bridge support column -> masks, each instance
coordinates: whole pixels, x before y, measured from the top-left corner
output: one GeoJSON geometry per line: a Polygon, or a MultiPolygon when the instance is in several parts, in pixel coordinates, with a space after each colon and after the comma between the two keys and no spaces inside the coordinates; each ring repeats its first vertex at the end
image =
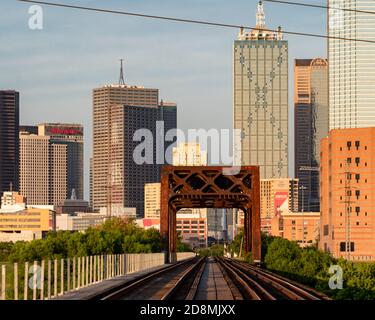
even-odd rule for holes
{"type": "Polygon", "coordinates": [[[252,220],[251,224],[252,230],[251,228],[252,238],[252,249],[251,247],[252,253],[253,261],[256,265],[261,263],[261,223],[260,215],[261,217],[260,210],[260,175],[259,170],[256,170],[253,175],[254,180],[253,191],[253,201],[251,205],[251,220],[252,220]]]}

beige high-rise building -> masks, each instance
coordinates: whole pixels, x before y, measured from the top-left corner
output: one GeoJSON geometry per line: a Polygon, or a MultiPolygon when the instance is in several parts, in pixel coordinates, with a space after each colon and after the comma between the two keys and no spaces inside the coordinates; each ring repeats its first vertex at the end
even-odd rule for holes
{"type": "Polygon", "coordinates": [[[272,221],[275,216],[279,216],[283,213],[289,212],[298,211],[298,179],[282,178],[284,179],[261,179],[260,185],[261,191],[261,227],[263,232],[271,233],[271,227],[272,221]]]}
{"type": "Polygon", "coordinates": [[[84,145],[83,126],[79,124],[61,123],[44,123],[38,125],[38,135],[50,137],[52,143],[59,144],[63,144],[67,146],[67,159],[68,163],[67,182],[68,198],[72,195],[73,188],[78,199],[83,199],[84,197],[83,181],[84,171],[84,145]]]}
{"type": "Polygon", "coordinates": [[[56,205],[67,198],[67,146],[58,144],[51,143],[49,136],[40,136],[23,132],[20,135],[20,193],[25,196],[29,205],[56,205]]]}
{"type": "Polygon", "coordinates": [[[178,144],[178,146],[173,148],[173,166],[202,166],[207,165],[207,152],[202,150],[200,144],[192,142],[188,142],[186,143],[182,143],[178,144]]]}
{"type": "Polygon", "coordinates": [[[158,90],[135,86],[119,85],[107,85],[93,90],[93,147],[92,170],[92,205],[94,209],[108,206],[108,195],[110,191],[115,195],[111,197],[111,203],[115,202],[115,198],[122,203],[123,201],[123,193],[122,188],[117,189],[115,185],[123,185],[122,177],[124,150],[123,132],[124,128],[123,110],[122,105],[149,107],[157,108],[158,104],[158,90]],[[112,140],[112,148],[116,148],[116,152],[111,153],[110,146],[112,140]],[[112,179],[112,190],[109,190],[109,179],[112,179]],[[109,168],[109,162],[112,162],[112,168],[109,168]]]}
{"type": "Polygon", "coordinates": [[[261,179],[261,218],[271,218],[279,212],[294,211],[294,212],[298,211],[298,179],[293,179],[286,178],[282,179],[261,179]]]}
{"type": "Polygon", "coordinates": [[[50,143],[50,156],[49,160],[50,166],[50,204],[57,205],[68,197],[67,181],[68,173],[67,153],[68,153],[66,145],[50,143]]]}
{"type": "MultiPolygon", "coordinates": [[[[93,209],[107,208],[107,214],[109,215],[118,208],[129,207],[137,207],[137,217],[144,217],[144,184],[160,181],[160,171],[163,159],[159,159],[162,151],[164,156],[164,150],[157,150],[155,139],[164,137],[158,126],[162,121],[165,132],[176,128],[176,117],[177,111],[176,104],[158,102],[158,89],[150,89],[139,86],[131,86],[124,84],[108,85],[93,90],[93,147],[92,170],[92,203],[93,209]],[[134,158],[135,148],[142,143],[134,139],[134,135],[140,128],[152,134],[155,144],[149,144],[152,158],[150,163],[141,161],[137,162],[134,158]]],[[[165,149],[169,144],[165,143],[165,149]]]]}
{"type": "Polygon", "coordinates": [[[159,183],[148,183],[150,184],[145,184],[145,218],[155,219],[159,219],[160,217],[160,202],[161,184],[159,183]]]}
{"type": "Polygon", "coordinates": [[[260,177],[264,179],[288,177],[288,42],[284,39],[281,31],[275,32],[268,29],[265,24],[265,14],[261,0],[258,5],[256,29],[246,32],[241,28],[238,39],[234,41],[233,56],[233,80],[234,86],[233,95],[233,113],[234,129],[241,130],[241,161],[243,165],[260,165],[260,177]]]}

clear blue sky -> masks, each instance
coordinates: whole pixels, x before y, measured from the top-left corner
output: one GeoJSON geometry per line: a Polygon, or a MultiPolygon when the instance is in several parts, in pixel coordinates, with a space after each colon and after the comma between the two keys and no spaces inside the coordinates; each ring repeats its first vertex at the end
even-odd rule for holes
{"type": "MultiPolygon", "coordinates": [[[[44,7],[44,30],[35,32],[28,28],[28,9],[31,5],[11,0],[0,0],[0,89],[17,89],[21,94],[21,124],[35,124],[41,122],[67,122],[82,123],[85,128],[85,194],[88,199],[88,163],[92,148],[92,115],[91,90],[96,87],[118,81],[119,65],[118,59],[126,59],[125,83],[160,89],[160,97],[167,101],[175,101],[178,105],[178,125],[181,129],[196,128],[232,128],[232,44],[239,30],[144,19],[140,18],[49,7],[44,7]]],[[[54,2],[177,17],[254,26],[257,0],[83,0],[78,1],[48,0],[54,2]]],[[[280,25],[286,30],[325,33],[326,16],[324,10],[285,6],[279,4],[265,3],[266,23],[268,27],[275,28],[280,25]]],[[[290,129],[293,125],[293,58],[326,57],[326,41],[322,39],[286,36],[289,43],[290,69],[290,129]]],[[[293,132],[291,129],[290,140],[291,173],[293,168],[293,132]]],[[[325,4],[325,0],[309,0],[310,3],[325,4]]]]}

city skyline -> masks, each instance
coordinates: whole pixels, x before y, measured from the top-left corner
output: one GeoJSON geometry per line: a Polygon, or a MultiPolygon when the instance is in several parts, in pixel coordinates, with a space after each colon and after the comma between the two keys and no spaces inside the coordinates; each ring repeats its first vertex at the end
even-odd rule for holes
{"type": "MultiPolygon", "coordinates": [[[[85,132],[85,199],[89,199],[89,159],[92,153],[91,89],[107,83],[117,83],[120,57],[125,59],[125,83],[159,88],[162,95],[179,105],[179,128],[232,128],[232,96],[231,92],[232,72],[232,44],[239,31],[199,26],[191,26],[108,15],[85,14],[72,10],[43,7],[45,15],[45,29],[40,31],[32,31],[27,28],[27,6],[19,3],[4,3],[10,13],[0,24],[15,36],[15,42],[4,48],[4,61],[0,61],[0,66],[4,72],[0,77],[2,83],[7,87],[12,87],[21,92],[21,125],[44,122],[71,122],[84,124],[85,132]],[[94,32],[104,43],[98,53],[96,40],[89,35],[94,32]],[[220,110],[220,116],[214,120],[209,115],[220,110]],[[25,57],[20,48],[25,45],[29,48],[25,57]],[[197,118],[192,116],[200,111],[203,117],[197,118]],[[149,45],[156,49],[149,53],[149,45]],[[142,37],[148,45],[139,42],[142,37]],[[5,74],[13,75],[3,80],[5,74]],[[87,40],[83,46],[81,39],[87,40]],[[49,57],[43,55],[48,51],[49,57]],[[123,28],[129,31],[124,34],[123,28]]],[[[139,1],[135,4],[130,2],[120,4],[113,1],[106,1],[108,7],[159,14],[223,21],[253,25],[257,1],[240,1],[228,4],[223,1],[215,1],[214,8],[211,1],[184,1],[177,3],[166,1],[156,4],[149,1],[139,1]]],[[[296,19],[288,19],[291,13],[287,9],[267,2],[266,7],[267,18],[274,25],[281,25],[286,29],[295,29],[325,33],[325,11],[315,10],[292,9],[296,19]]],[[[325,55],[325,41],[321,39],[308,39],[288,35],[289,49],[289,74],[291,70],[293,58],[310,58],[325,55]]],[[[289,78],[289,117],[292,117],[292,80],[289,78]]],[[[292,164],[293,130],[289,139],[289,158],[292,164]]],[[[103,6],[97,1],[90,1],[90,5],[103,6]]],[[[293,174],[291,165],[288,173],[293,174]]],[[[78,1],[83,5],[88,1],[78,1]]]]}
{"type": "MultiPolygon", "coordinates": [[[[232,315],[237,315],[236,302],[224,305],[220,301],[249,300],[375,300],[375,89],[375,0],[311,0],[307,2],[272,0],[179,0],[107,0],[3,0],[5,30],[0,35],[0,131],[0,300],[136,300],[187,301],[185,315],[223,316],[228,306],[232,315]],[[218,304],[190,304],[194,300],[213,300],[218,304]]],[[[148,304],[134,316],[163,316],[182,315],[182,310],[167,306],[153,307],[148,304]]]]}

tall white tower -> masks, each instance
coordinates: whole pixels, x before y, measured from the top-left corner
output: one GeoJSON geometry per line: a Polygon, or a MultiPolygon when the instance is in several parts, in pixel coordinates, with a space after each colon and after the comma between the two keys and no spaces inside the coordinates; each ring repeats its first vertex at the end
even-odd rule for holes
{"type": "MultiPolygon", "coordinates": [[[[329,117],[330,129],[341,128],[349,128],[370,127],[375,126],[375,45],[370,43],[332,39],[328,39],[328,46],[329,80],[329,117]]],[[[328,35],[332,37],[341,37],[371,40],[375,40],[375,15],[368,13],[338,10],[339,9],[346,9],[368,11],[375,11],[375,1],[363,0],[328,0],[329,7],[336,8],[328,10],[328,35]]]]}
{"type": "Polygon", "coordinates": [[[262,179],[279,178],[288,178],[288,42],[282,39],[282,33],[271,31],[266,27],[263,3],[259,1],[256,17],[257,27],[249,32],[240,31],[238,39],[234,41],[233,64],[233,113],[234,129],[241,129],[241,153],[242,165],[260,165],[260,175],[262,179]]]}

